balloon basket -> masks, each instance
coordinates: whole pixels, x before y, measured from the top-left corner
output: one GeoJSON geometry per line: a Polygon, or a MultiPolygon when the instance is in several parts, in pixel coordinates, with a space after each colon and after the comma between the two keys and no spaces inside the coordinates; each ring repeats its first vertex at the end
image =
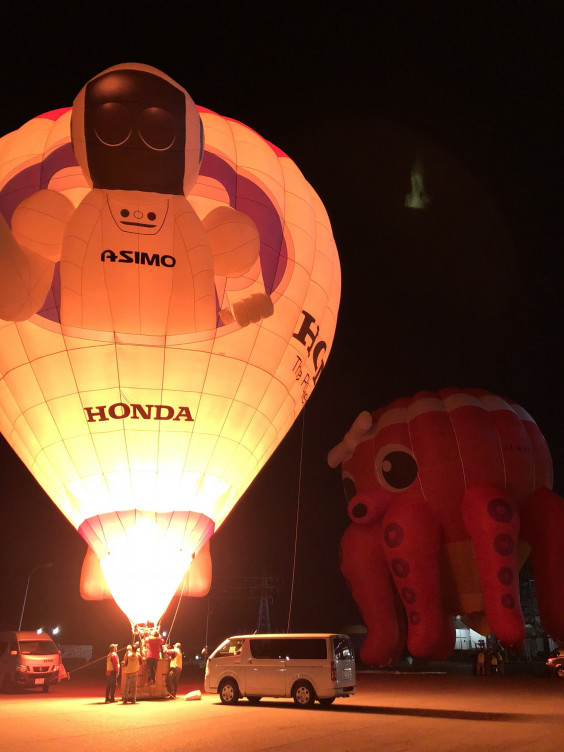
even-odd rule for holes
{"type": "MultiPolygon", "coordinates": [[[[160,699],[167,698],[169,694],[166,684],[166,679],[169,669],[170,659],[166,658],[160,658],[158,662],[154,683],[148,684],[147,666],[145,661],[142,662],[138,672],[137,687],[137,700],[154,699],[160,699]]],[[[121,685],[122,697],[125,683],[125,674],[122,669],[121,676],[121,685]]]]}

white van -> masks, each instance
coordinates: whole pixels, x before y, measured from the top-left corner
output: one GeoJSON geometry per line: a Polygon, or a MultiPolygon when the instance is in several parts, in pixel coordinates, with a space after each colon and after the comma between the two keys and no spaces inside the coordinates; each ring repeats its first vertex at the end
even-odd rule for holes
{"type": "Polygon", "coordinates": [[[48,692],[50,687],[59,682],[59,668],[61,664],[60,652],[48,634],[26,631],[5,631],[0,633],[0,686],[4,692],[16,691],[20,689],[38,687],[44,692],[48,692]]]}
{"type": "Polygon", "coordinates": [[[259,634],[234,636],[227,639],[211,654],[207,661],[205,675],[205,692],[218,692],[222,704],[234,704],[242,697],[246,697],[252,703],[256,703],[263,697],[292,697],[299,707],[311,707],[317,699],[322,705],[328,706],[338,697],[348,697],[356,692],[355,664],[353,648],[348,636],[339,634],[317,633],[301,633],[297,634],[259,634]]]}

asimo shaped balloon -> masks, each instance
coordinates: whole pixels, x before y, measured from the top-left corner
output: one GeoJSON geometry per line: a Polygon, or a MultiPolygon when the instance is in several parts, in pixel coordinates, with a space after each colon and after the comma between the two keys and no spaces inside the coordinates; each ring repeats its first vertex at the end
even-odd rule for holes
{"type": "Polygon", "coordinates": [[[190,566],[285,435],[316,384],[332,346],[340,294],[340,269],[330,224],[321,201],[290,158],[245,125],[196,106],[183,88],[157,69],[141,64],[122,64],[106,70],[85,85],[70,107],[38,116],[0,140],[0,280],[0,425],[3,435],[98,557],[112,595],[133,622],[159,619],[190,566]]]}

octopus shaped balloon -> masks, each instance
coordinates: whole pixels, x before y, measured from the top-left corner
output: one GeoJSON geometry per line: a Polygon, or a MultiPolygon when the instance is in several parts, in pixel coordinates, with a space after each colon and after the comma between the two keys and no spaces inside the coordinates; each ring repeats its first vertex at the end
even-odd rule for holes
{"type": "Polygon", "coordinates": [[[158,621],[178,587],[195,596],[208,592],[211,574],[208,542],[285,435],[317,382],[332,345],[340,292],[340,268],[329,222],[322,202],[290,158],[247,126],[195,105],[185,90],[159,69],[130,62],[101,72],[82,88],[71,107],[40,115],[0,140],[0,428],[4,436],[90,547],[83,569],[81,592],[91,599],[110,593],[133,622],[158,621]]]}
{"type": "Polygon", "coordinates": [[[521,406],[482,390],[445,389],[436,393],[422,392],[411,398],[402,398],[373,413],[361,412],[340,444],[329,453],[330,466],[342,465],[342,475],[351,523],[341,542],[341,570],[362,613],[368,632],[360,657],[369,665],[387,665],[398,660],[406,646],[414,657],[445,659],[454,649],[454,615],[483,636],[492,632],[509,650],[518,651],[523,647],[525,627],[519,601],[519,570],[530,551],[542,624],[555,640],[564,639],[564,549],[560,543],[564,520],[564,501],[552,491],[552,462],[546,442],[532,418],[521,406]]]}

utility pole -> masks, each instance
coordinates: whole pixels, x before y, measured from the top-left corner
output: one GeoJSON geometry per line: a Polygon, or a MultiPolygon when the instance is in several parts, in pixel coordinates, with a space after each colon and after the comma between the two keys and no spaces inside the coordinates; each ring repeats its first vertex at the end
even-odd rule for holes
{"type": "Polygon", "coordinates": [[[257,628],[258,633],[271,633],[270,614],[270,610],[269,606],[272,599],[272,577],[267,577],[264,572],[261,578],[261,591],[257,628]]]}
{"type": "Polygon", "coordinates": [[[24,613],[28,592],[31,577],[34,573],[40,569],[45,568],[49,568],[53,566],[53,562],[48,562],[50,563],[41,564],[31,571],[27,579],[26,587],[23,601],[18,630],[21,631],[24,613]]]}

